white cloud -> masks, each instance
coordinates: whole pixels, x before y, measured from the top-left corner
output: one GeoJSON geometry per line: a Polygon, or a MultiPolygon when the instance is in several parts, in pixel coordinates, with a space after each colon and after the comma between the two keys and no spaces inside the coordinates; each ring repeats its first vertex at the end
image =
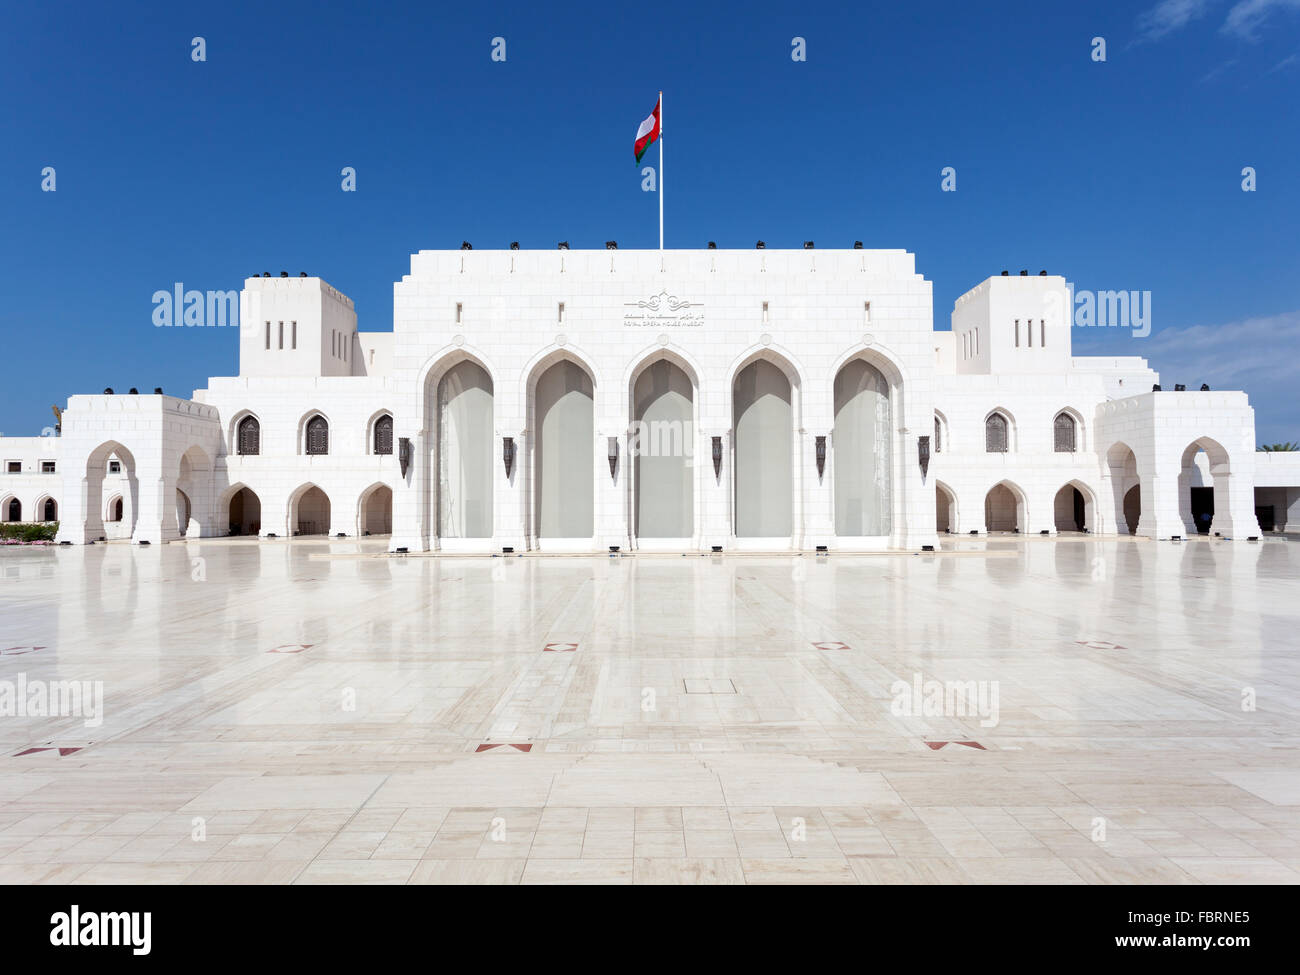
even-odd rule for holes
{"type": "Polygon", "coordinates": [[[1147,339],[1123,341],[1109,336],[1101,343],[1078,341],[1088,333],[1123,332],[1119,329],[1075,329],[1075,355],[1141,355],[1159,375],[1163,389],[1170,390],[1179,382],[1196,391],[1205,382],[1214,390],[1245,390],[1254,409],[1258,442],[1300,440],[1300,398],[1296,397],[1297,375],[1294,350],[1300,349],[1300,310],[1286,313],[1219,324],[1155,329],[1147,339]]]}
{"type": "Polygon", "coordinates": [[[1138,17],[1137,26],[1142,38],[1146,40],[1155,40],[1184,27],[1192,21],[1205,15],[1213,4],[1214,0],[1162,0],[1156,6],[1145,11],[1138,17]]]}
{"type": "Polygon", "coordinates": [[[1300,0],[1240,0],[1230,9],[1221,31],[1249,41],[1259,40],[1258,30],[1276,10],[1300,10],[1300,0]]]}

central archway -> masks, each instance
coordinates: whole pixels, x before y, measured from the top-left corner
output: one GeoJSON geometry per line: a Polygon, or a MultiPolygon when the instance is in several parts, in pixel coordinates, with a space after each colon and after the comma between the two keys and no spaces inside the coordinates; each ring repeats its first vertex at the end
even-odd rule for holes
{"type": "Polygon", "coordinates": [[[792,491],[793,461],[792,455],[794,406],[792,384],[786,372],[779,365],[760,357],[739,371],[733,383],[734,529],[737,537],[762,538],[790,538],[793,532],[792,491]]]}
{"type": "Polygon", "coordinates": [[[1081,484],[1073,481],[1061,487],[1056,494],[1053,501],[1053,511],[1054,525],[1056,532],[1079,533],[1094,530],[1095,511],[1091,491],[1081,484]]]}
{"type": "Polygon", "coordinates": [[[849,361],[837,374],[834,383],[833,471],[835,533],[840,536],[884,536],[892,531],[891,475],[892,455],[890,387],[884,375],[874,366],[860,358],[849,361]]]}
{"type": "Polygon", "coordinates": [[[494,384],[486,369],[470,359],[464,359],[447,369],[438,382],[437,395],[438,478],[437,485],[438,534],[442,538],[487,538],[493,535],[493,478],[492,451],[494,432],[494,384]]]}
{"type": "Polygon", "coordinates": [[[393,493],[391,488],[384,484],[376,484],[364,491],[359,500],[357,534],[361,536],[392,534],[392,511],[393,493]]]}
{"type": "Polygon", "coordinates": [[[533,441],[534,525],[537,539],[570,539],[591,538],[594,534],[594,379],[578,362],[566,357],[555,362],[538,376],[533,387],[535,430],[533,441]]]}
{"type": "Polygon", "coordinates": [[[633,385],[633,425],[628,449],[634,466],[634,495],[633,532],[638,539],[689,539],[694,533],[694,384],[691,377],[681,366],[667,358],[659,358],[641,369],[633,385]]]}
{"type": "Polygon", "coordinates": [[[1004,481],[997,484],[987,493],[985,501],[985,523],[987,532],[1003,532],[1024,531],[1026,522],[1024,497],[1022,492],[1009,482],[1004,481]]]}
{"type": "Polygon", "coordinates": [[[247,487],[241,487],[229,497],[227,509],[227,533],[233,536],[250,535],[255,536],[259,534],[261,526],[261,506],[259,496],[247,487]]]}
{"type": "Polygon", "coordinates": [[[289,517],[292,535],[328,535],[331,523],[331,503],[324,491],[315,485],[307,485],[297,491],[291,501],[289,517]]]}

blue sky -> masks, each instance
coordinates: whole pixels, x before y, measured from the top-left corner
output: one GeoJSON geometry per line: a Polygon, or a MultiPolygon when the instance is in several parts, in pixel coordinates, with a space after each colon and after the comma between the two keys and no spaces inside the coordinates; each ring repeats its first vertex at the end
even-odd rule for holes
{"type": "Polygon", "coordinates": [[[0,277],[6,360],[0,391],[0,431],[35,435],[69,394],[133,386],[182,394],[238,369],[235,329],[154,329],[150,296],[178,281],[198,290],[237,288],[249,273],[317,273],[355,299],[362,330],[390,330],[393,286],[418,248],[523,245],[655,247],[657,199],[642,190],[631,141],[660,88],[665,91],[667,245],[736,247],[852,244],[910,249],[933,286],[936,324],[945,329],[954,297],[1000,269],[1061,272],[1080,288],[1151,291],[1153,334],[1136,340],[1125,329],[1075,329],[1075,352],[1147,355],[1166,383],[1246,388],[1256,408],[1259,441],[1300,440],[1300,408],[1293,390],[1300,339],[1300,124],[1300,0],[1166,0],[1162,3],[703,4],[645,4],[324,4],[10,4],[0,39],[4,143],[0,153],[0,277]],[[357,168],[357,193],[340,191],[342,167],[357,168]],[[957,169],[957,192],[940,192],[942,167],[957,169]],[[207,62],[191,61],[191,37],[206,38],[207,62]],[[56,167],[57,191],[40,191],[44,166],[56,167]],[[806,38],[807,61],[791,61],[793,37],[806,38]],[[494,36],[506,38],[506,62],[490,60],[494,36]],[[1257,170],[1257,191],[1241,191],[1243,167],[1257,170]],[[1106,62],[1090,58],[1094,36],[1106,38],[1106,62]]]}

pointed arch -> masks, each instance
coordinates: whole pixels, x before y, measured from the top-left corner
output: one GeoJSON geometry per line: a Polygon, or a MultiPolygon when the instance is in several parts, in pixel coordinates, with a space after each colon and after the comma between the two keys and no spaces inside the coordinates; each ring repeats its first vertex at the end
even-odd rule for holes
{"type": "Polygon", "coordinates": [[[957,533],[960,529],[960,515],[956,493],[946,482],[935,479],[936,501],[936,531],[941,534],[946,533],[957,533]]]}
{"type": "MultiPolygon", "coordinates": [[[[597,469],[595,461],[595,408],[596,376],[584,359],[565,346],[545,354],[536,360],[527,375],[529,423],[529,478],[531,493],[532,536],[536,539],[591,539],[595,533],[595,506],[597,469]]],[[[581,543],[561,541],[561,546],[581,543]]]]}
{"type": "Polygon", "coordinates": [[[1027,502],[1025,492],[1014,481],[1003,479],[992,486],[985,496],[985,528],[987,532],[1004,531],[1025,532],[1028,521],[1027,502]]]}
{"type": "Polygon", "coordinates": [[[984,417],[985,453],[1015,453],[1016,436],[1015,421],[1010,411],[1000,406],[988,412],[984,417]]]}
{"type": "Polygon", "coordinates": [[[661,346],[650,350],[632,365],[627,374],[629,429],[624,470],[625,493],[629,503],[630,539],[640,548],[643,540],[651,547],[689,544],[697,536],[696,513],[699,509],[699,466],[693,462],[698,448],[699,375],[691,361],[671,348],[661,346]]]}
{"type": "Polygon", "coordinates": [[[322,456],[331,453],[331,435],[332,425],[328,416],[322,410],[312,409],[303,414],[299,419],[297,435],[298,453],[304,455],[322,456]]]}
{"type": "Polygon", "coordinates": [[[392,516],[393,494],[392,487],[385,482],[377,481],[366,487],[358,496],[356,518],[356,536],[389,535],[392,531],[392,516]]]}
{"type": "Polygon", "coordinates": [[[286,534],[290,537],[301,535],[328,535],[331,527],[332,505],[328,495],[319,485],[310,482],[301,485],[291,493],[287,507],[286,534]]]}
{"type": "Polygon", "coordinates": [[[219,535],[244,536],[258,536],[262,531],[262,506],[260,496],[243,481],[227,486],[218,496],[216,507],[217,512],[215,533],[219,535]]]}
{"type": "Polygon", "coordinates": [[[226,441],[230,446],[230,452],[238,456],[255,456],[261,454],[262,438],[262,428],[260,419],[252,410],[244,409],[237,412],[230,422],[226,441]]]}
{"type": "Polygon", "coordinates": [[[1059,488],[1053,497],[1053,514],[1054,528],[1056,532],[1086,532],[1095,533],[1098,529],[1098,513],[1095,493],[1089,485],[1078,479],[1072,479],[1059,488]]]}

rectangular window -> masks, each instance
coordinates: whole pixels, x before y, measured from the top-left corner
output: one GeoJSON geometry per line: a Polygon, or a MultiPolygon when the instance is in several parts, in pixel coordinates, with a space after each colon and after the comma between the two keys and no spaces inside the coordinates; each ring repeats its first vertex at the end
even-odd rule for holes
{"type": "Polygon", "coordinates": [[[1033,337],[1032,320],[1030,320],[1027,329],[1027,343],[1029,348],[1033,348],[1033,337]]]}
{"type": "Polygon", "coordinates": [[[1020,321],[1018,318],[1015,322],[1015,347],[1020,348],[1020,321]]]}
{"type": "Polygon", "coordinates": [[[297,323],[294,320],[291,324],[291,348],[296,350],[297,323]]]}
{"type": "Polygon", "coordinates": [[[1040,347],[1045,347],[1045,320],[1040,320],[1040,347]]]}
{"type": "Polygon", "coordinates": [[[121,471],[121,466],[120,461],[110,459],[108,469],[110,474],[119,474],[121,471]]]}
{"type": "Polygon", "coordinates": [[[868,301],[864,303],[864,324],[869,325],[871,322],[871,309],[870,302],[868,301]]]}
{"type": "Polygon", "coordinates": [[[331,353],[332,357],[337,357],[337,335],[336,331],[332,330],[331,335],[332,346],[331,353]]]}
{"type": "Polygon", "coordinates": [[[42,473],[50,474],[55,473],[56,467],[56,461],[42,461],[41,469],[42,473]]]}
{"type": "Polygon", "coordinates": [[[284,345],[284,324],[281,320],[278,327],[278,348],[283,351],[284,345]]]}
{"type": "Polygon", "coordinates": [[[561,301],[558,305],[557,316],[557,320],[560,324],[564,322],[565,310],[565,304],[561,301]]]}
{"type": "Polygon", "coordinates": [[[6,461],[6,472],[12,474],[21,474],[21,461],[6,461]]]}
{"type": "Polygon", "coordinates": [[[766,301],[762,303],[762,321],[765,323],[769,321],[769,305],[766,301]]]}
{"type": "Polygon", "coordinates": [[[456,303],[456,313],[455,320],[457,324],[461,324],[462,322],[463,307],[462,303],[456,303]]]}
{"type": "Polygon", "coordinates": [[[271,346],[271,336],[270,323],[268,320],[265,324],[265,347],[268,351],[271,346]]]}
{"type": "Polygon", "coordinates": [[[978,356],[979,354],[979,331],[977,328],[974,333],[975,351],[975,355],[978,356]]]}

